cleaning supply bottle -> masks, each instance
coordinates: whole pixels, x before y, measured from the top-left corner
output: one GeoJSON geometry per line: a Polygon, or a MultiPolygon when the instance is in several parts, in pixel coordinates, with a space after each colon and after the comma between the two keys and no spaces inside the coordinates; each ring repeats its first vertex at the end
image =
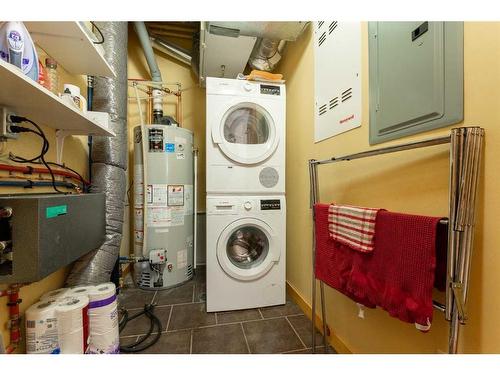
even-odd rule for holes
{"type": "Polygon", "coordinates": [[[0,58],[19,68],[25,75],[37,82],[39,78],[38,55],[34,44],[28,31],[22,22],[15,21],[13,22],[0,22],[0,58]]]}
{"type": "Polygon", "coordinates": [[[52,92],[57,95],[58,93],[58,78],[57,63],[54,59],[50,58],[46,58],[45,62],[46,66],[46,87],[52,92]]]}

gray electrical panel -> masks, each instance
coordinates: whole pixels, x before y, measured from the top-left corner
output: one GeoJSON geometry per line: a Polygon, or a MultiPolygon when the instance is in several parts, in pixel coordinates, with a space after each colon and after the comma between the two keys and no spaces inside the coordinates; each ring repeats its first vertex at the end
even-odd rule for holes
{"type": "Polygon", "coordinates": [[[103,243],[105,234],[105,197],[103,193],[83,194],[7,195],[0,196],[0,283],[16,283],[36,281],[69,264],[90,251],[96,249],[103,243]]]}
{"type": "Polygon", "coordinates": [[[368,27],[369,31],[369,82],[370,104],[370,145],[422,132],[463,121],[463,22],[424,22],[370,22],[368,27]]]}

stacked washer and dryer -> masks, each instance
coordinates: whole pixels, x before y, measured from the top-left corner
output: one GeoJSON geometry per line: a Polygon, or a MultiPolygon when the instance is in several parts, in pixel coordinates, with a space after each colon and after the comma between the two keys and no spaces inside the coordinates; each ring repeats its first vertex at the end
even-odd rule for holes
{"type": "Polygon", "coordinates": [[[253,308],[285,304],[286,242],[285,164],[285,85],[218,78],[207,78],[207,135],[206,203],[207,215],[207,312],[253,308]]]}

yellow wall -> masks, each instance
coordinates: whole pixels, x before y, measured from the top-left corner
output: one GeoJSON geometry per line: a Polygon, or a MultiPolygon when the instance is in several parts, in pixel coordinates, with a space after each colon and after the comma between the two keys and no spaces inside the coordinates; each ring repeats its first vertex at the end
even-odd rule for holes
{"type": "MultiPolygon", "coordinates": [[[[20,298],[23,300],[20,309],[22,314],[32,304],[45,292],[62,287],[68,271],[68,267],[57,271],[40,281],[24,287],[21,289],[20,298]]],[[[70,136],[66,138],[64,148],[63,161],[69,167],[73,168],[85,177],[88,177],[88,156],[87,137],[70,136]]],[[[31,134],[22,134],[18,140],[11,140],[7,141],[0,163],[6,162],[5,156],[10,152],[25,157],[32,157],[37,155],[41,147],[41,143],[39,137],[31,134]]],[[[86,81],[83,76],[71,75],[58,65],[59,77],[59,91],[62,91],[63,83],[71,83],[79,86],[81,90],[82,95],[86,96],[86,81]]],[[[7,328],[8,315],[7,302],[7,296],[0,298],[0,331],[3,336],[5,347],[8,343],[9,337],[9,332],[7,328]]],[[[46,159],[50,161],[56,161],[56,152],[55,129],[41,125],[50,143],[50,148],[48,153],[46,159]]],[[[52,188],[36,188],[36,190],[28,191],[23,188],[14,188],[0,187],[0,194],[15,193],[35,193],[52,192],[52,188]]],[[[44,63],[46,54],[39,49],[39,58],[44,63]]],[[[0,178],[5,178],[8,176],[7,172],[0,172],[0,178]]],[[[19,351],[24,352],[24,336],[23,341],[19,351]]],[[[0,290],[6,289],[7,285],[0,284],[0,290]]]]}
{"type": "MultiPolygon", "coordinates": [[[[500,312],[500,294],[496,291],[500,281],[500,255],[497,250],[500,239],[498,220],[500,181],[497,164],[500,159],[500,88],[500,23],[480,23],[466,22],[465,27],[465,85],[464,122],[458,125],[478,125],[486,129],[482,176],[479,191],[479,202],[469,304],[469,323],[462,329],[459,350],[468,353],[500,353],[500,328],[496,318],[500,312]]],[[[280,69],[287,80],[287,169],[287,280],[307,301],[311,301],[311,267],[304,267],[311,264],[311,235],[312,225],[310,216],[307,159],[322,158],[370,149],[368,141],[368,60],[367,27],[365,22],[362,27],[362,76],[363,110],[361,127],[317,144],[313,142],[314,120],[313,81],[314,77],[312,32],[310,27],[298,42],[290,45],[280,69]]],[[[335,201],[363,206],[382,207],[392,210],[427,215],[447,215],[448,155],[446,145],[432,148],[410,151],[334,165],[319,167],[321,202],[335,201]]],[[[447,326],[440,312],[435,312],[431,333],[420,334],[413,326],[394,319],[380,309],[367,311],[365,320],[357,318],[356,304],[327,286],[326,291],[328,325],[353,353],[434,353],[447,350],[447,326]]],[[[448,134],[449,127],[383,144],[383,146],[448,134]]]]}

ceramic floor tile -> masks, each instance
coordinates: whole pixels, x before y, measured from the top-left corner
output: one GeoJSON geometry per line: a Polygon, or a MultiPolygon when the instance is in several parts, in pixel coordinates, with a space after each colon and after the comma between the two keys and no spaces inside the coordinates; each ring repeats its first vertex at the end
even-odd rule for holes
{"type": "Polygon", "coordinates": [[[215,313],[206,313],[206,308],[204,303],[194,303],[196,304],[177,305],[172,307],[173,309],[168,331],[192,328],[196,328],[204,326],[215,325],[215,313]]]}
{"type": "Polygon", "coordinates": [[[193,293],[194,283],[192,280],[182,285],[165,290],[158,291],[155,298],[155,302],[158,306],[175,304],[188,303],[193,302],[193,293]]]}
{"type": "Polygon", "coordinates": [[[217,323],[219,324],[239,322],[261,319],[261,316],[258,309],[247,309],[249,310],[244,310],[230,311],[217,313],[217,323]]]}
{"type": "MultiPolygon", "coordinates": [[[[293,327],[297,332],[299,336],[307,347],[312,347],[311,326],[311,321],[304,315],[300,315],[298,316],[293,316],[287,317],[293,327]]],[[[322,345],[323,341],[321,333],[316,329],[316,345],[322,345]]]]}
{"type": "Polygon", "coordinates": [[[266,353],[280,353],[293,350],[305,349],[300,340],[284,317],[275,319],[263,320],[243,323],[244,330],[247,338],[251,353],[265,354],[266,353]]]}
{"type": "Polygon", "coordinates": [[[127,308],[128,309],[143,308],[145,304],[150,304],[153,300],[155,293],[154,291],[146,291],[138,288],[132,287],[134,288],[122,288],[118,297],[118,303],[119,307],[127,308]]]}
{"type": "MultiPolygon", "coordinates": [[[[191,345],[191,331],[189,330],[184,331],[163,333],[162,333],[159,340],[154,344],[150,347],[136,354],[189,354],[191,345]]],[[[152,336],[145,342],[151,342],[152,336]]]]}
{"type": "Polygon", "coordinates": [[[203,354],[247,354],[248,350],[242,328],[240,324],[229,324],[229,325],[201,328],[193,330],[193,334],[192,353],[203,354]]]}
{"type": "Polygon", "coordinates": [[[282,316],[294,315],[303,313],[299,306],[297,306],[292,300],[287,300],[285,305],[274,306],[262,308],[260,309],[265,319],[266,318],[270,318],[282,316]]]}
{"type": "MultiPolygon", "coordinates": [[[[150,324],[151,320],[143,314],[135,319],[129,321],[124,329],[120,332],[120,336],[139,335],[144,334],[148,332],[150,328],[150,324]]],[[[162,326],[162,331],[166,330],[171,308],[170,306],[159,306],[154,308],[153,313],[158,317],[161,322],[162,326]]],[[[133,311],[129,311],[129,317],[141,311],[139,310],[135,310],[133,311]]]]}

